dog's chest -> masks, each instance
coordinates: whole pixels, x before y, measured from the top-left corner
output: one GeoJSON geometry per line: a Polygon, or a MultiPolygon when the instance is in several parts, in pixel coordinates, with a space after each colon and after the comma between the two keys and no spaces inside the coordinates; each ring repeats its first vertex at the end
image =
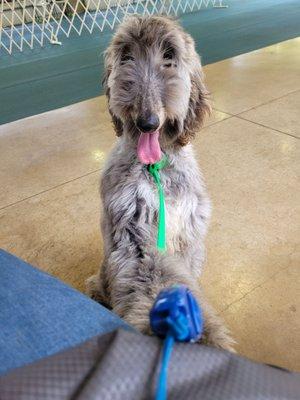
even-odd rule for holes
{"type": "Polygon", "coordinates": [[[167,245],[169,250],[174,252],[179,251],[183,251],[188,245],[194,235],[193,228],[191,222],[195,217],[194,212],[196,205],[194,204],[192,199],[188,199],[185,195],[181,198],[173,199],[167,196],[166,203],[166,229],[167,245]]]}
{"type": "MultiPolygon", "coordinates": [[[[162,185],[164,190],[166,223],[166,236],[168,252],[175,252],[184,250],[188,245],[197,235],[197,225],[197,211],[199,206],[197,197],[190,187],[182,187],[182,183],[173,179],[166,179],[162,174],[162,185]]],[[[148,220],[151,237],[156,240],[159,211],[159,196],[158,189],[151,179],[145,181],[140,188],[144,202],[144,207],[148,210],[147,215],[151,217],[148,220]]]]}

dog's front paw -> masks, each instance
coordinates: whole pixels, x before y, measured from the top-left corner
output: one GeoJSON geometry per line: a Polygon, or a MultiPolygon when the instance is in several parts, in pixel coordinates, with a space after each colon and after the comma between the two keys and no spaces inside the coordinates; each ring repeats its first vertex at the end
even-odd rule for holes
{"type": "Polygon", "coordinates": [[[141,310],[133,309],[123,314],[123,319],[129,324],[135,328],[140,332],[143,334],[149,335],[153,335],[150,325],[149,312],[145,310],[141,310]]]}
{"type": "Polygon", "coordinates": [[[209,319],[205,321],[204,328],[204,332],[200,340],[200,344],[201,343],[225,350],[235,353],[234,347],[235,341],[231,336],[228,330],[223,323],[219,317],[215,315],[210,315],[209,319]]]}

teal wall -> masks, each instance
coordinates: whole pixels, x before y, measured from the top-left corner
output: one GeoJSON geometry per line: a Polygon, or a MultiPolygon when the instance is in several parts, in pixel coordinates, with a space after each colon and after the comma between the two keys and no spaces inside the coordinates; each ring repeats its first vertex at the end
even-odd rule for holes
{"type": "MultiPolygon", "coordinates": [[[[16,53],[12,56],[1,54],[0,61],[0,124],[36,114],[94,97],[101,94],[101,77],[103,70],[103,60],[102,55],[111,37],[112,31],[96,32],[92,35],[84,34],[80,37],[76,35],[64,40],[63,46],[47,45],[44,49],[28,50],[22,53],[16,53]]],[[[249,1],[239,0],[223,0],[230,7],[226,9],[204,9],[198,12],[183,15],[180,19],[185,29],[194,37],[198,51],[202,56],[203,64],[208,64],[292,38],[299,36],[300,28],[300,0],[253,0],[249,1]]]]}

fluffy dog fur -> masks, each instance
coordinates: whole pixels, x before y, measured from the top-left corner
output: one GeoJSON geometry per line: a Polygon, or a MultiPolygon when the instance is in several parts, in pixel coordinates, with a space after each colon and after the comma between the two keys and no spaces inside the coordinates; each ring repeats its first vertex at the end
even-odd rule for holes
{"type": "Polygon", "coordinates": [[[233,342],[222,323],[202,296],[198,281],[205,256],[204,239],[210,214],[210,205],[202,178],[194,157],[190,141],[202,125],[204,117],[210,110],[199,57],[196,52],[192,38],[174,21],[161,17],[144,18],[134,15],[121,24],[106,53],[106,69],[104,82],[108,99],[109,109],[116,132],[119,138],[103,170],[101,184],[102,212],[102,231],[104,243],[104,259],[99,274],[88,279],[88,289],[91,296],[112,309],[120,316],[144,333],[150,333],[149,320],[149,311],[159,291],[176,283],[186,284],[198,299],[204,311],[205,323],[205,333],[202,339],[205,343],[230,350],[233,342]],[[145,166],[137,160],[137,143],[140,133],[135,124],[137,118],[150,112],[159,116],[160,144],[163,151],[169,157],[170,165],[161,171],[161,179],[165,191],[167,228],[167,253],[161,254],[157,251],[156,244],[158,209],[157,189],[145,166]]]}

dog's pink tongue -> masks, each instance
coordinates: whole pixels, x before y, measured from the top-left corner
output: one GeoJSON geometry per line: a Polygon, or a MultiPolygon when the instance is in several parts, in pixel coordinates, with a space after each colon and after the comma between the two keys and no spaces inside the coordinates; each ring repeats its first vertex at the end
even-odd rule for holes
{"type": "Polygon", "coordinates": [[[157,162],[161,159],[161,151],[158,139],[159,137],[159,131],[154,131],[156,132],[148,133],[141,133],[138,143],[137,150],[138,157],[141,163],[146,164],[153,164],[157,162]]]}

